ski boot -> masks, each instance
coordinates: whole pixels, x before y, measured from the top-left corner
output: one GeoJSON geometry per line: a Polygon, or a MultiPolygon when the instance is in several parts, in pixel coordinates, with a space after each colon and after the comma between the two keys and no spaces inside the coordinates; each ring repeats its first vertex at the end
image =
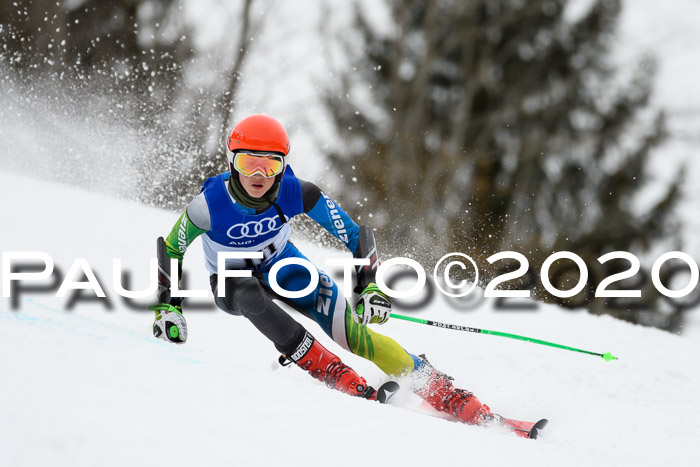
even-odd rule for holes
{"type": "Polygon", "coordinates": [[[438,411],[445,412],[454,416],[460,421],[470,424],[483,425],[491,421],[493,417],[488,406],[483,404],[470,392],[463,389],[455,388],[452,382],[453,378],[435,369],[428,361],[424,355],[419,355],[422,363],[416,371],[417,383],[414,392],[422,398],[438,411]]]}
{"type": "Polygon", "coordinates": [[[323,382],[329,387],[353,396],[358,396],[370,400],[378,400],[378,393],[375,389],[368,385],[365,379],[357,374],[353,369],[343,363],[340,358],[327,349],[307,331],[301,343],[294,352],[289,355],[282,355],[279,363],[286,367],[285,361],[289,360],[308,372],[316,379],[323,382]]]}
{"type": "Polygon", "coordinates": [[[538,437],[542,429],[547,425],[548,421],[544,419],[534,422],[527,422],[506,418],[491,412],[489,407],[482,403],[470,392],[463,389],[455,388],[452,382],[453,378],[435,369],[428,361],[424,355],[419,355],[423,364],[416,370],[418,378],[418,384],[415,392],[438,411],[445,412],[452,415],[458,421],[483,426],[495,425],[505,427],[520,437],[534,439],[538,437]]]}

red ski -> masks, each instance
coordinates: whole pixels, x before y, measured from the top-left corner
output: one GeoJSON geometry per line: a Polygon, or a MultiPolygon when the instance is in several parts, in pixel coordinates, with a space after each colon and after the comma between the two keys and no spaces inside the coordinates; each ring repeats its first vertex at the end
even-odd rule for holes
{"type": "Polygon", "coordinates": [[[548,419],[542,419],[537,422],[528,422],[515,420],[502,417],[498,415],[494,414],[494,419],[498,424],[507,428],[514,432],[517,435],[524,438],[537,439],[541,430],[548,424],[548,419]]]}
{"type": "MultiPolygon", "coordinates": [[[[541,431],[548,423],[548,419],[542,419],[537,422],[529,422],[510,419],[506,418],[494,413],[489,413],[484,421],[478,424],[486,427],[495,425],[507,428],[518,436],[524,438],[533,439],[537,439],[541,431]]],[[[428,411],[433,415],[450,421],[464,423],[464,421],[452,414],[438,411],[425,400],[421,405],[424,410],[428,411]]]]}

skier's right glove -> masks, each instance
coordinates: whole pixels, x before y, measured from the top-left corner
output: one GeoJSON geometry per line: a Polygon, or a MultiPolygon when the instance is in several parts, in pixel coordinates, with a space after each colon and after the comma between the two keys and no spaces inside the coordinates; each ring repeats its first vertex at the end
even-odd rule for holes
{"type": "Polygon", "coordinates": [[[392,307],[390,298],[380,290],[376,283],[372,282],[363,290],[353,311],[352,315],[355,322],[363,325],[374,323],[384,324],[389,319],[392,307]]]}
{"type": "Polygon", "coordinates": [[[155,311],[155,320],[153,324],[153,333],[155,337],[172,343],[181,344],[185,343],[187,339],[187,325],[180,306],[166,303],[163,303],[149,307],[149,309],[155,311]]]}

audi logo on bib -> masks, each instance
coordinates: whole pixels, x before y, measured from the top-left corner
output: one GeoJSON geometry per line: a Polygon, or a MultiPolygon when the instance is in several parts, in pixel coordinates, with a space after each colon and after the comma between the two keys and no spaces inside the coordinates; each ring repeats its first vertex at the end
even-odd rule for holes
{"type": "Polygon", "coordinates": [[[259,221],[252,221],[244,223],[239,223],[232,226],[228,229],[227,234],[228,237],[235,240],[245,238],[253,238],[267,234],[280,229],[283,225],[280,221],[279,216],[277,215],[270,218],[265,218],[259,221]]]}

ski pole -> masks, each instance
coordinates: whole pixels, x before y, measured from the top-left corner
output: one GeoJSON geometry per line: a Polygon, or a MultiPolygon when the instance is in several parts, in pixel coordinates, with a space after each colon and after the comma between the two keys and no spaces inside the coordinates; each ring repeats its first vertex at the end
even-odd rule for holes
{"type": "Polygon", "coordinates": [[[452,324],[406,316],[398,314],[390,313],[391,317],[413,322],[430,325],[436,327],[461,331],[486,334],[510,338],[543,345],[582,353],[597,356],[602,358],[606,361],[615,360],[619,359],[609,352],[603,353],[598,353],[572,347],[562,345],[546,341],[508,333],[452,324]]]}

